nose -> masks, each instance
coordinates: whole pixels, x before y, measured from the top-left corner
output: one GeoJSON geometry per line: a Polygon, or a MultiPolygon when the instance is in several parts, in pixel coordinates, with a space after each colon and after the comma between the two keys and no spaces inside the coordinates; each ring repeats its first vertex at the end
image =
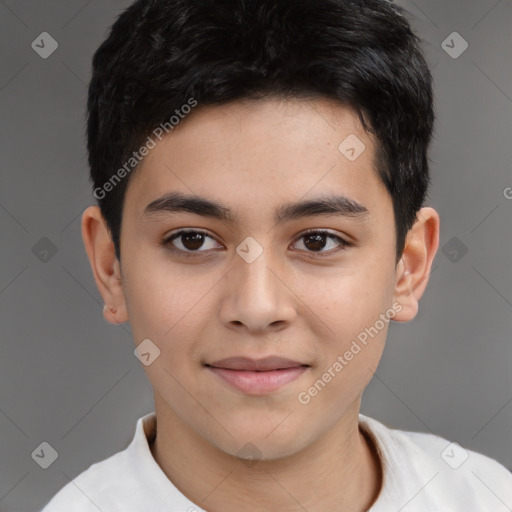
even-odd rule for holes
{"type": "Polygon", "coordinates": [[[270,249],[266,248],[255,260],[249,263],[236,254],[233,265],[225,277],[227,281],[221,300],[220,314],[222,322],[230,328],[245,329],[252,334],[270,331],[274,332],[286,328],[296,315],[293,293],[283,274],[282,266],[277,265],[276,261],[272,262],[270,256],[270,249]]]}

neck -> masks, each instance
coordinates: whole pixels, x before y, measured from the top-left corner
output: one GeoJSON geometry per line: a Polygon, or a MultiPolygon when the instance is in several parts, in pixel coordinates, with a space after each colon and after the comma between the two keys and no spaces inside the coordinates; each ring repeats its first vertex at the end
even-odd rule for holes
{"type": "Polygon", "coordinates": [[[181,421],[166,404],[155,397],[155,406],[157,419],[157,433],[155,441],[150,445],[153,456],[163,471],[176,487],[193,502],[210,512],[232,512],[242,510],[253,512],[276,510],[284,512],[318,512],[330,509],[363,512],[368,510],[379,494],[382,478],[381,466],[374,445],[358,428],[359,400],[349,412],[322,437],[300,451],[283,458],[272,460],[244,461],[217,448],[181,421]]]}

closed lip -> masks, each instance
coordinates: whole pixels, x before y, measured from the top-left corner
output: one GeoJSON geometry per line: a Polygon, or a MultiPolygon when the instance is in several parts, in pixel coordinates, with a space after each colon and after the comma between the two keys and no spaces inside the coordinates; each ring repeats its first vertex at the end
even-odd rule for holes
{"type": "Polygon", "coordinates": [[[214,367],[223,369],[245,371],[268,371],[291,368],[309,365],[286,358],[275,356],[271,356],[259,359],[254,359],[241,356],[237,356],[214,361],[215,362],[205,364],[205,366],[214,367]]]}

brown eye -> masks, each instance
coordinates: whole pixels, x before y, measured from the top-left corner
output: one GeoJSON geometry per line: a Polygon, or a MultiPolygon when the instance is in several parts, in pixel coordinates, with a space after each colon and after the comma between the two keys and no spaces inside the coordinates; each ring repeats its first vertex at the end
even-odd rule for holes
{"type": "Polygon", "coordinates": [[[302,244],[307,252],[320,253],[333,253],[343,249],[351,245],[350,243],[338,236],[326,231],[320,231],[312,231],[302,234],[299,240],[304,240],[303,244],[302,244]],[[328,250],[323,250],[327,247],[328,250]]]}
{"type": "Polygon", "coordinates": [[[180,235],[181,240],[183,245],[187,250],[191,250],[193,251],[198,249],[204,244],[205,235],[201,233],[184,233],[180,235]]]}
{"type": "Polygon", "coordinates": [[[315,233],[317,234],[309,234],[304,236],[304,244],[309,250],[316,251],[320,251],[324,248],[326,244],[327,238],[325,234],[321,234],[315,233]]]}
{"type": "Polygon", "coordinates": [[[200,253],[205,252],[209,249],[216,248],[216,241],[209,235],[205,232],[194,230],[182,230],[175,233],[163,241],[163,245],[170,246],[171,250],[178,252],[191,253],[195,252],[200,253]]]}

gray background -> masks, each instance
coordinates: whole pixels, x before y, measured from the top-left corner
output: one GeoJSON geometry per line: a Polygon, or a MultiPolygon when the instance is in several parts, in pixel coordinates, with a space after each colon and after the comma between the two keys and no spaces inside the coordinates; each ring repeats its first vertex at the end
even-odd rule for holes
{"type": "MultiPolygon", "coordinates": [[[[128,325],[115,327],[102,320],[102,305],[81,240],[80,215],[87,205],[94,203],[89,186],[84,137],[84,113],[91,58],[118,13],[130,1],[36,0],[0,1],[0,115],[1,119],[0,202],[1,264],[0,277],[0,511],[37,511],[64,485],[90,465],[126,447],[132,438],[137,418],[153,410],[152,388],[133,353],[134,345],[128,325]],[[60,456],[48,469],[41,469],[30,456],[42,441],[50,442],[60,456]],[[44,30],[57,40],[60,48],[45,61],[30,46],[44,30]],[[56,254],[40,252],[50,247],[44,236],[55,246],[56,254]]],[[[433,183],[429,203],[442,215],[441,246],[417,318],[408,324],[391,324],[386,352],[376,375],[365,392],[362,412],[399,429],[431,432],[488,455],[512,469],[512,271],[512,203],[503,192],[512,185],[512,0],[403,0],[415,29],[425,42],[425,49],[435,77],[437,124],[431,158],[433,183]],[[468,50],[455,60],[442,49],[442,42],[455,30],[470,44],[468,50]]]]}

